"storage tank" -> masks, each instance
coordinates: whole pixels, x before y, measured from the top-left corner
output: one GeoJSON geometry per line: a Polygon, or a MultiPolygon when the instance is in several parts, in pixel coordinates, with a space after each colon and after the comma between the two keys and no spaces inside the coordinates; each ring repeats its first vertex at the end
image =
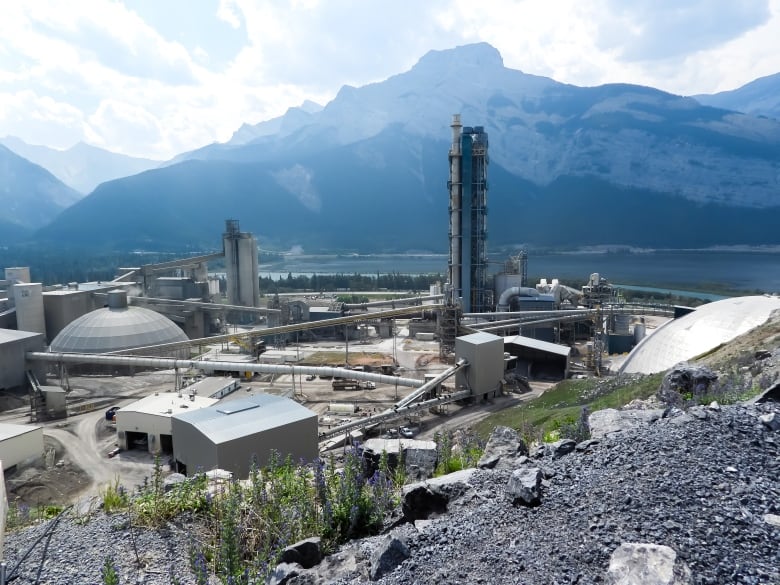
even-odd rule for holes
{"type": "Polygon", "coordinates": [[[358,408],[356,404],[348,403],[329,403],[329,410],[331,413],[342,414],[353,414],[357,412],[358,408]]]}
{"type": "Polygon", "coordinates": [[[645,323],[638,323],[634,325],[633,334],[634,341],[634,345],[637,345],[646,335],[646,327],[645,323]]]}
{"type": "Polygon", "coordinates": [[[17,330],[40,333],[46,336],[42,287],[42,283],[29,283],[27,284],[14,284],[13,289],[14,300],[16,308],[17,330]]]}

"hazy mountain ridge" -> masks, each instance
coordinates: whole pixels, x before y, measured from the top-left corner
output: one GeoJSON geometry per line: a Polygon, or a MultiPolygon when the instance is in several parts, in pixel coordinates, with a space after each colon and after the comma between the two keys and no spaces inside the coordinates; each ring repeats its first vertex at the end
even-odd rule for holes
{"type": "Polygon", "coordinates": [[[452,113],[461,113],[464,125],[484,125],[490,136],[489,241],[496,244],[523,243],[564,246],[619,244],[667,247],[780,243],[773,226],[780,220],[780,202],[777,198],[780,175],[780,122],[701,105],[695,100],[644,87],[620,84],[581,88],[505,68],[497,51],[485,43],[428,53],[409,71],[360,88],[345,87],[323,108],[291,108],[283,117],[252,127],[244,126],[229,143],[213,145],[185,154],[170,166],[105,184],[38,234],[44,238],[72,236],[113,245],[215,245],[225,217],[238,217],[243,229],[254,231],[265,246],[303,245],[308,249],[376,251],[445,250],[447,245],[447,158],[452,113]]]}
{"type": "Polygon", "coordinates": [[[0,243],[8,244],[17,238],[48,223],[63,210],[81,198],[80,194],[64,184],[45,169],[19,156],[0,144],[0,220],[6,224],[0,232],[0,243]]]}
{"type": "Polygon", "coordinates": [[[702,104],[743,112],[756,116],[764,116],[780,120],[780,72],[766,77],[759,78],[736,89],[721,92],[714,94],[703,94],[692,96],[702,104]]]}
{"type": "Polygon", "coordinates": [[[66,150],[58,150],[44,146],[28,144],[16,137],[6,136],[0,140],[2,144],[20,156],[46,169],[65,184],[83,194],[91,193],[100,183],[136,174],[160,165],[162,161],[127,156],[109,151],[80,142],[66,150]]]}

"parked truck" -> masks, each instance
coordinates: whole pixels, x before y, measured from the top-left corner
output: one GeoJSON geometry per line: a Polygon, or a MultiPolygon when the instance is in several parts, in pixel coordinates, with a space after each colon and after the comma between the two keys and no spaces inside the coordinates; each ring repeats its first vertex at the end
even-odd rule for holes
{"type": "Polygon", "coordinates": [[[345,379],[333,379],[332,386],[333,390],[357,391],[361,389],[361,384],[357,380],[345,379]]]}

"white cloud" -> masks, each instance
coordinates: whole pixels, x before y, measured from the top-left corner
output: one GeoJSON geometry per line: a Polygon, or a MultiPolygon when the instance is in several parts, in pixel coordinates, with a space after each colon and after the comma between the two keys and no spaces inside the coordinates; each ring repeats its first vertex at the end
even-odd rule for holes
{"type": "Polygon", "coordinates": [[[47,0],[31,0],[4,4],[0,28],[0,134],[15,134],[28,141],[64,147],[81,139],[123,153],[163,158],[216,141],[224,141],[243,123],[258,123],[308,99],[324,104],[345,84],[360,85],[405,71],[430,49],[443,49],[470,42],[487,41],[501,51],[506,66],[580,85],[620,82],[639,83],[685,94],[731,89],[757,77],[780,71],[780,54],[775,50],[780,32],[780,0],[733,2],[722,0],[639,0],[632,2],[609,0],[541,2],[537,0],[493,0],[487,5],[469,0],[406,0],[365,2],[357,0],[215,0],[204,2],[82,0],[76,4],[47,0]]]}

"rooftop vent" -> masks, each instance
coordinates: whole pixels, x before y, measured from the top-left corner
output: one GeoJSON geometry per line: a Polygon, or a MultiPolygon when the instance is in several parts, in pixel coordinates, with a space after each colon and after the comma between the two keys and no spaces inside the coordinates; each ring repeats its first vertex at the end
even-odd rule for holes
{"type": "Polygon", "coordinates": [[[123,309],[128,307],[127,294],[125,290],[118,289],[114,289],[107,292],[108,300],[108,307],[111,309],[123,309]]]}

